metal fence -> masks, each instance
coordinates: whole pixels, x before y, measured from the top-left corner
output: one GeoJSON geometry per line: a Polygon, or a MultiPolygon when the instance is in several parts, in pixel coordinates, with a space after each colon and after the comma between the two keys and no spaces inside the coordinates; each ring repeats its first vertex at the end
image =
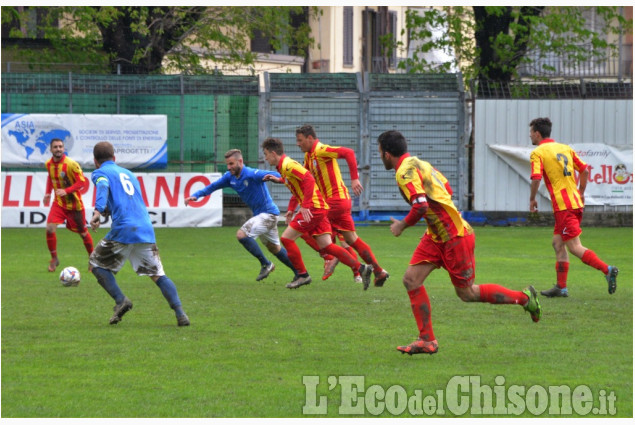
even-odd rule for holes
{"type": "MultiPolygon", "coordinates": [[[[390,211],[403,211],[408,209],[399,194],[394,181],[394,172],[385,170],[379,157],[376,139],[383,131],[397,129],[408,139],[410,153],[430,162],[447,176],[454,190],[454,199],[460,209],[468,209],[470,192],[469,135],[465,95],[460,74],[265,74],[261,85],[259,78],[248,76],[121,75],[60,73],[2,73],[2,113],[93,114],[165,114],[168,118],[168,172],[225,172],[224,153],[231,148],[242,149],[247,166],[266,168],[259,143],[268,136],[282,138],[288,155],[302,162],[303,154],[295,144],[295,129],[302,124],[312,124],[323,143],[350,147],[356,151],[362,183],[366,189],[360,198],[354,198],[354,210],[360,218],[372,218],[390,211]]],[[[540,84],[512,83],[503,85],[479,83],[474,89],[478,98],[528,99],[632,98],[632,83],[584,82],[580,84],[551,82],[540,84]]],[[[272,191],[276,204],[285,209],[289,194],[283,186],[273,184],[272,191]]],[[[225,192],[226,205],[241,204],[230,189],[225,192]]],[[[350,184],[347,165],[341,164],[345,183],[350,184]]]]}
{"type": "MultiPolygon", "coordinates": [[[[446,175],[455,192],[454,197],[458,205],[465,207],[467,198],[465,141],[466,137],[464,102],[460,74],[411,75],[342,73],[338,74],[266,74],[260,114],[261,139],[268,136],[280,138],[285,146],[285,153],[302,163],[304,155],[295,144],[295,129],[302,124],[312,124],[321,143],[349,147],[356,150],[361,181],[365,189],[361,197],[353,199],[353,210],[362,218],[381,216],[387,211],[401,211],[409,209],[397,190],[393,171],[386,171],[379,157],[376,141],[381,132],[398,129],[407,138],[410,153],[430,162],[446,175]]],[[[275,202],[285,209],[289,198],[288,189],[274,185],[271,189],[275,202]]],[[[345,183],[350,186],[350,177],[345,164],[341,169],[345,183]]]]}

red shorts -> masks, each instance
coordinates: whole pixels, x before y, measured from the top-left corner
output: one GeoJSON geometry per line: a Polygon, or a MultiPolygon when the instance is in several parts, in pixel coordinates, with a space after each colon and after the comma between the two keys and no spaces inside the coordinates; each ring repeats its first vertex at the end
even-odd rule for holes
{"type": "Polygon", "coordinates": [[[307,235],[314,236],[324,234],[331,234],[331,227],[327,215],[327,210],[321,209],[311,209],[312,217],[311,221],[307,223],[303,218],[302,214],[297,213],[292,220],[289,225],[291,227],[299,232],[309,234],[307,235]]]}
{"type": "Polygon", "coordinates": [[[555,222],[554,231],[554,235],[560,235],[563,241],[565,242],[578,236],[582,233],[580,224],[583,216],[583,209],[576,209],[572,210],[566,210],[554,212],[555,222]]]}
{"type": "Polygon", "coordinates": [[[351,199],[329,199],[328,204],[330,208],[328,211],[328,218],[332,228],[341,231],[355,231],[355,225],[351,214],[352,204],[351,199]]]}
{"type": "Polygon", "coordinates": [[[54,201],[47,219],[47,223],[63,224],[66,223],[66,227],[70,230],[77,233],[84,233],[86,230],[85,210],[67,210],[61,207],[54,201]]]}
{"type": "Polygon", "coordinates": [[[410,265],[414,265],[426,262],[434,264],[437,268],[442,267],[446,269],[450,276],[452,284],[456,287],[469,287],[474,283],[475,275],[475,261],[474,257],[475,237],[474,233],[461,237],[455,237],[446,242],[434,242],[430,236],[426,233],[418,245],[411,259],[410,265]]]}

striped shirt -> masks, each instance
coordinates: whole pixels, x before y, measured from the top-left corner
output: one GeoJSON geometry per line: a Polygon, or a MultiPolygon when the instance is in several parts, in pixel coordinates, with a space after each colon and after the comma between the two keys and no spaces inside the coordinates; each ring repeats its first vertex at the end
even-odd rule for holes
{"type": "Polygon", "coordinates": [[[423,196],[427,197],[428,207],[424,216],[428,227],[427,232],[435,242],[445,242],[455,237],[468,235],[473,232],[471,227],[460,215],[451,198],[451,190],[448,182],[444,175],[437,170],[429,163],[406,153],[400,159],[396,167],[396,180],[402,195],[409,204],[423,196]]]}
{"type": "Polygon", "coordinates": [[[310,151],[305,153],[304,165],[311,173],[314,176],[320,190],[325,197],[327,201],[331,199],[351,199],[347,188],[343,181],[337,159],[342,158],[346,160],[353,180],[359,178],[355,153],[352,149],[344,147],[335,147],[324,144],[317,139],[310,151]]]}
{"type": "Polygon", "coordinates": [[[80,211],[84,209],[81,194],[87,191],[90,184],[88,180],[84,177],[81,167],[78,163],[65,155],[64,154],[59,162],[55,162],[54,158],[50,158],[45,164],[48,174],[46,189],[45,193],[50,194],[53,189],[65,189],[67,196],[55,196],[55,201],[61,207],[67,210],[71,210],[80,211]]]}
{"type": "Polygon", "coordinates": [[[543,178],[550,195],[554,212],[566,210],[579,209],[584,207],[577,185],[575,171],[580,172],[584,171],[587,166],[570,146],[556,142],[552,139],[543,139],[538,146],[532,152],[530,158],[532,180],[539,180],[543,178]]]}
{"type": "Polygon", "coordinates": [[[299,163],[291,158],[283,154],[277,167],[283,180],[285,185],[289,188],[292,194],[289,204],[288,211],[294,211],[298,203],[303,207],[309,209],[329,209],[320,192],[311,173],[299,163]]]}

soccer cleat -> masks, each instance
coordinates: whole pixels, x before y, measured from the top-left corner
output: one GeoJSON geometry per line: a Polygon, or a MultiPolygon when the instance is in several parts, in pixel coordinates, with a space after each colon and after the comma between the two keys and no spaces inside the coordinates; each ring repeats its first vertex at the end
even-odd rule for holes
{"type": "Polygon", "coordinates": [[[256,279],[256,281],[259,281],[265,279],[269,274],[275,270],[275,265],[272,261],[269,265],[263,266],[262,266],[259,274],[256,279]]]}
{"type": "Polygon", "coordinates": [[[113,309],[114,313],[109,322],[111,325],[116,324],[121,321],[124,314],[128,311],[132,309],[133,305],[131,301],[126,297],[120,304],[116,304],[113,309]]]}
{"type": "Polygon", "coordinates": [[[312,280],[310,276],[308,275],[307,275],[303,277],[299,276],[293,281],[287,284],[286,287],[290,289],[296,289],[301,286],[310,284],[312,280]]]}
{"type": "Polygon", "coordinates": [[[523,293],[529,297],[529,299],[523,308],[530,313],[531,318],[534,322],[538,322],[541,317],[541,307],[534,287],[530,285],[522,291],[523,293]]]}
{"type": "Polygon", "coordinates": [[[322,280],[327,280],[333,273],[335,268],[339,262],[340,261],[338,258],[334,258],[331,260],[325,260],[324,265],[324,272],[322,278],[322,280]]]}
{"type": "Polygon", "coordinates": [[[403,354],[413,355],[414,354],[434,354],[438,352],[438,345],[437,340],[427,341],[419,339],[406,346],[398,346],[397,349],[399,351],[403,354]]]}
{"type": "Polygon", "coordinates": [[[616,290],[617,283],[616,282],[616,278],[618,274],[619,271],[617,267],[613,266],[608,266],[608,272],[605,276],[608,284],[608,290],[609,294],[613,294],[616,290]]]}
{"type": "Polygon", "coordinates": [[[564,287],[565,288],[561,288],[556,285],[553,286],[553,287],[547,290],[541,291],[541,295],[551,298],[554,297],[568,297],[568,288],[564,287]]]}
{"type": "Polygon", "coordinates": [[[185,314],[182,315],[177,317],[177,324],[179,327],[184,326],[188,326],[190,325],[190,321],[187,315],[185,314]]]}
{"type": "Polygon", "coordinates": [[[50,272],[54,272],[59,264],[59,261],[57,257],[51,259],[48,267],[48,271],[50,272]]]}
{"type": "Polygon", "coordinates": [[[387,279],[388,279],[390,275],[389,274],[386,270],[382,270],[381,272],[375,275],[374,284],[375,287],[382,287],[387,279]]]}
{"type": "Polygon", "coordinates": [[[362,264],[359,270],[359,272],[362,278],[363,288],[365,290],[367,290],[370,284],[370,280],[372,272],[372,266],[368,264],[362,264]]]}
{"type": "Polygon", "coordinates": [[[354,283],[363,283],[363,280],[361,274],[358,273],[354,275],[354,283]]]}

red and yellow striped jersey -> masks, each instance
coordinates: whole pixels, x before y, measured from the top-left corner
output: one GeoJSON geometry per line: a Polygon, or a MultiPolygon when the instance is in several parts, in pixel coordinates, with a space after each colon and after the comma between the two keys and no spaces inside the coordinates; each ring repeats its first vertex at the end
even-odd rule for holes
{"type": "Polygon", "coordinates": [[[331,199],[351,199],[348,190],[342,178],[340,168],[337,161],[338,157],[346,160],[351,174],[351,179],[358,179],[357,163],[355,153],[352,149],[344,147],[335,147],[321,143],[319,140],[316,140],[310,152],[305,152],[304,167],[308,169],[314,177],[320,190],[328,202],[331,199]]]}
{"type": "Polygon", "coordinates": [[[543,139],[538,146],[532,152],[530,157],[531,169],[531,180],[538,180],[543,178],[550,195],[554,212],[559,211],[583,208],[584,204],[579,193],[575,172],[582,172],[588,167],[570,146],[556,142],[552,139],[543,139]]]}
{"type": "Polygon", "coordinates": [[[314,179],[310,172],[299,163],[286,155],[282,155],[279,163],[276,168],[280,173],[286,186],[290,189],[292,196],[289,206],[289,210],[294,210],[298,202],[302,207],[309,209],[329,209],[328,205],[324,200],[314,179]]]}
{"type": "Polygon", "coordinates": [[[45,193],[50,194],[53,189],[65,189],[67,196],[59,196],[55,195],[55,201],[61,207],[67,210],[73,210],[80,211],[84,209],[81,192],[87,190],[90,183],[84,176],[80,165],[75,161],[64,155],[59,162],[55,162],[51,157],[45,164],[48,174],[47,185],[45,193]]]}
{"type": "Polygon", "coordinates": [[[427,232],[435,242],[445,242],[457,236],[470,235],[473,231],[470,225],[463,219],[452,201],[448,182],[444,175],[433,167],[430,163],[421,160],[406,153],[400,159],[396,167],[396,180],[402,195],[409,204],[415,199],[423,195],[427,198],[428,208],[424,216],[428,227],[427,232]]]}

